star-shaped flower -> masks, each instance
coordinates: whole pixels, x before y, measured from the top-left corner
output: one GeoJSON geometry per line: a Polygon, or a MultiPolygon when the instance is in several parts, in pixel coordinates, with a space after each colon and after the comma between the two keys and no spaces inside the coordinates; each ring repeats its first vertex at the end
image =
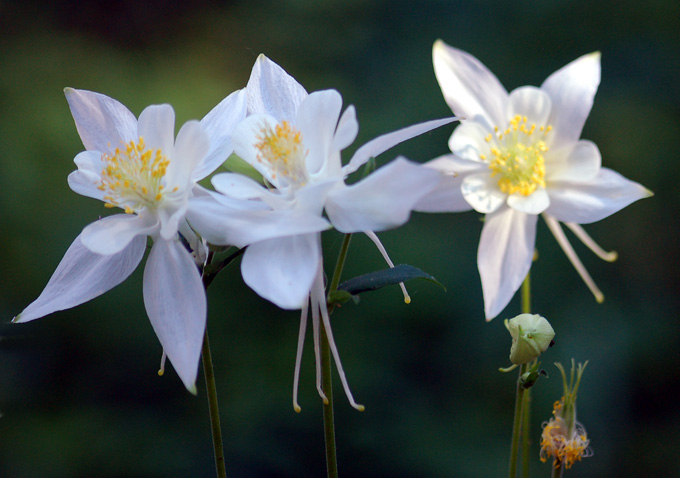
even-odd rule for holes
{"type": "Polygon", "coordinates": [[[601,250],[579,225],[603,219],[639,199],[652,196],[649,190],[609,169],[601,167],[601,155],[595,143],[579,139],[600,81],[600,53],[594,53],[581,57],[551,75],[540,88],[525,86],[508,93],[494,75],[476,58],[439,40],[433,46],[433,60],[435,73],[447,103],[456,115],[464,118],[448,141],[452,153],[427,162],[425,166],[442,172],[433,191],[418,203],[416,210],[435,212],[475,210],[486,215],[478,252],[478,262],[484,297],[486,319],[490,320],[500,313],[518,289],[530,268],[534,251],[537,217],[541,214],[575,268],[600,302],[603,297],[569,244],[559,224],[563,222],[596,254],[606,260],[614,260],[617,255],[601,250]]]}
{"type": "Polygon", "coordinates": [[[78,169],[69,175],[69,185],[76,193],[102,200],[106,207],[122,209],[125,213],[108,216],[88,225],[71,245],[41,295],[15,318],[13,322],[27,322],[60,310],[68,309],[97,297],[125,280],[135,269],[143,257],[148,237],[153,239],[143,277],[144,304],[152,325],[167,355],[187,389],[194,391],[206,320],[206,298],[197,266],[205,253],[203,245],[187,223],[185,216],[196,182],[211,173],[231,152],[231,130],[245,115],[245,93],[241,91],[229,96],[201,121],[188,121],[174,138],[175,111],[168,105],[148,106],[138,119],[121,103],[98,93],[67,88],[65,92],[79,134],[86,149],[74,158],[78,169]],[[191,253],[181,241],[180,234],[191,245],[191,253]]]}

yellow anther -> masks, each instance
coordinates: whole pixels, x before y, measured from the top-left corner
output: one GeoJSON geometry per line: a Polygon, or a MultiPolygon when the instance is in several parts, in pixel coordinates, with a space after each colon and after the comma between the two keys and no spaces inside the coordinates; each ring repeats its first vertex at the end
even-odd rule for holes
{"type": "Polygon", "coordinates": [[[127,214],[131,214],[145,208],[154,208],[163,198],[161,183],[166,173],[169,161],[163,154],[161,150],[148,150],[141,136],[137,142],[131,141],[125,145],[125,149],[115,148],[113,155],[103,154],[101,160],[106,164],[101,173],[101,182],[97,189],[109,193],[103,197],[107,207],[121,206],[127,214]]]}
{"type": "Polygon", "coordinates": [[[493,176],[498,176],[499,189],[508,194],[520,194],[529,197],[538,187],[545,187],[545,164],[544,153],[548,151],[548,147],[543,139],[534,139],[533,134],[537,127],[545,135],[553,128],[549,126],[538,126],[533,123],[529,124],[527,116],[515,115],[509,120],[507,128],[501,134],[498,126],[493,127],[496,137],[492,134],[486,136],[485,141],[491,144],[490,151],[492,156],[480,155],[480,159],[488,162],[493,176]]]}
{"type": "Polygon", "coordinates": [[[303,186],[307,181],[307,176],[305,160],[308,153],[303,144],[301,132],[296,129],[287,121],[283,121],[272,128],[265,125],[257,137],[258,142],[254,145],[259,151],[257,157],[258,162],[269,165],[270,171],[270,176],[273,180],[278,177],[286,180],[293,186],[303,186]]]}

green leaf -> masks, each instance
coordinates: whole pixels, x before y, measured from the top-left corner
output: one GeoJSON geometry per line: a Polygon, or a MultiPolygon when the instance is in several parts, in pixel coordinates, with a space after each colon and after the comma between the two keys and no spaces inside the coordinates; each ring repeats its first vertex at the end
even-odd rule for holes
{"type": "Polygon", "coordinates": [[[440,283],[432,276],[413,266],[401,264],[391,268],[377,271],[356,277],[348,280],[339,285],[338,290],[345,291],[353,296],[364,292],[378,289],[386,286],[393,285],[413,279],[424,279],[434,283],[446,290],[444,286],[440,283]]]}

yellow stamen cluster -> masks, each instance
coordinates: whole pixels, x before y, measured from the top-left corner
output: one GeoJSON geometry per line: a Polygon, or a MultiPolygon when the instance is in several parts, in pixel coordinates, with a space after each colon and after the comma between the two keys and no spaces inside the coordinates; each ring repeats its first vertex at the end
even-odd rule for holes
{"type": "Polygon", "coordinates": [[[499,175],[498,185],[501,191],[510,194],[518,193],[525,196],[529,196],[539,187],[545,187],[545,166],[544,153],[548,151],[545,139],[547,134],[552,130],[551,126],[541,126],[537,128],[536,124],[528,125],[527,116],[516,115],[511,119],[507,128],[503,132],[496,126],[494,133],[487,136],[484,140],[490,144],[491,158],[481,154],[480,159],[488,162],[493,176],[499,175]]]}
{"type": "Polygon", "coordinates": [[[290,125],[289,121],[283,121],[272,128],[265,125],[257,137],[258,142],[254,145],[259,151],[257,158],[258,162],[269,164],[272,179],[283,178],[291,184],[299,187],[307,183],[307,175],[305,161],[307,153],[302,142],[301,132],[290,125]]]}
{"type": "Polygon", "coordinates": [[[113,155],[103,154],[102,159],[106,166],[101,173],[101,183],[97,188],[107,193],[103,198],[106,202],[105,207],[123,207],[126,213],[131,214],[147,207],[153,207],[163,199],[163,187],[162,180],[165,175],[170,161],[163,155],[160,149],[147,149],[141,136],[138,142],[131,141],[125,145],[125,149],[116,148],[113,155]]]}
{"type": "Polygon", "coordinates": [[[573,431],[569,437],[566,421],[559,414],[562,407],[562,401],[557,401],[553,411],[555,417],[545,424],[543,429],[541,441],[540,460],[545,463],[550,457],[554,458],[554,466],[557,467],[564,465],[565,469],[569,469],[577,461],[581,461],[582,458],[592,456],[592,451],[588,447],[590,442],[584,427],[579,422],[575,422],[573,431]]]}

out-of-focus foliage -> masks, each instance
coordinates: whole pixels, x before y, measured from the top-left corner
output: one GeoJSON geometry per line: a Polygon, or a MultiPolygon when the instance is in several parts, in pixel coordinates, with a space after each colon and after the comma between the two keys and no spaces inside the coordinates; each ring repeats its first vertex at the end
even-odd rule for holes
{"type": "MultiPolygon", "coordinates": [[[[533,269],[533,310],[551,320],[557,344],[542,356],[543,363],[590,360],[579,395],[579,418],[588,429],[595,456],[577,465],[579,476],[671,476],[677,468],[669,454],[680,446],[680,415],[675,399],[680,389],[680,372],[675,362],[680,334],[676,219],[680,210],[678,143],[680,136],[680,3],[672,1],[622,2],[566,1],[562,2],[364,1],[173,1],[0,1],[0,341],[0,476],[214,476],[205,391],[199,387],[198,397],[190,396],[170,369],[161,379],[156,374],[162,352],[142,308],[141,269],[121,286],[91,302],[22,326],[8,322],[39,294],[67,247],[84,226],[106,212],[100,202],[75,195],[65,182],[82,147],[61,90],[67,86],[95,90],[122,101],[137,115],[148,104],[168,102],[174,105],[179,123],[202,116],[229,92],[244,86],[256,56],[264,52],[311,90],[335,87],[356,108],[361,129],[356,146],[382,132],[449,114],[431,67],[431,45],[437,37],[480,58],[509,89],[526,84],[540,84],[547,75],[586,52],[602,51],[602,83],[582,137],[597,142],[605,164],[657,193],[586,229],[605,247],[619,251],[618,263],[602,263],[582,247],[576,248],[608,299],[598,306],[542,224],[537,235],[539,258],[533,269]]],[[[333,314],[335,337],[356,399],[367,406],[365,413],[354,412],[338,393],[336,416],[340,470],[345,477],[503,476],[507,464],[515,375],[496,372],[506,361],[509,342],[502,320],[520,312],[517,299],[493,322],[485,323],[475,255],[481,224],[475,212],[456,215],[415,215],[406,227],[380,235],[395,262],[412,264],[435,276],[448,291],[419,280],[409,285],[412,303],[406,306],[397,287],[365,295],[358,306],[349,301],[333,314]]],[[[306,349],[301,382],[301,415],[293,413],[291,394],[298,315],[267,304],[242,284],[237,266],[230,267],[209,289],[209,324],[221,403],[227,465],[230,476],[265,477],[324,476],[321,403],[314,389],[313,353],[306,349]]],[[[421,162],[446,153],[450,127],[404,144],[377,159],[380,165],[400,154],[421,162]]],[[[562,390],[554,369],[534,390],[534,443],[562,390]]],[[[354,238],[344,279],[385,267],[380,256],[367,238],[354,238]]],[[[324,234],[327,272],[335,260],[342,236],[332,230],[324,234]]],[[[548,474],[547,464],[539,471],[537,445],[532,472],[548,474]]]]}

